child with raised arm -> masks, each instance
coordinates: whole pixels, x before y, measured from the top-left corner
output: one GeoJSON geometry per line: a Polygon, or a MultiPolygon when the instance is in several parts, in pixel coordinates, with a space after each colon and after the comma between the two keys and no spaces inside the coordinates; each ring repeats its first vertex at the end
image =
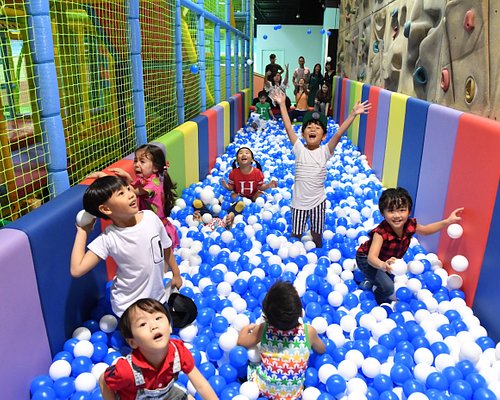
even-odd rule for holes
{"type": "Polygon", "coordinates": [[[323,354],[326,348],[314,327],[300,321],[303,312],[301,300],[294,286],[288,282],[277,282],[271,286],[265,297],[262,306],[265,322],[257,325],[251,324],[245,327],[240,331],[237,344],[249,348],[253,347],[260,343],[261,362],[255,366],[249,366],[249,379],[256,383],[260,390],[261,396],[274,400],[289,400],[301,398],[311,347],[317,354],[323,354]]]}
{"type": "Polygon", "coordinates": [[[267,183],[264,183],[264,176],[260,163],[254,159],[253,151],[247,147],[241,147],[236,154],[236,160],[233,161],[232,165],[232,169],[229,175],[227,183],[223,178],[221,181],[222,186],[227,190],[232,191],[231,197],[234,199],[238,196],[246,197],[253,201],[264,193],[265,190],[277,187],[277,183],[274,179],[267,183]],[[255,162],[255,168],[253,165],[255,162]]]}
{"type": "MultiPolygon", "coordinates": [[[[134,165],[135,178],[132,178],[129,173],[120,168],[110,168],[109,171],[123,178],[127,183],[131,185],[137,196],[139,210],[152,210],[162,221],[168,234],[172,241],[172,247],[175,248],[179,246],[179,239],[177,231],[169,218],[171,211],[175,204],[176,194],[176,185],[172,180],[168,172],[168,163],[166,162],[165,155],[160,147],[152,144],[146,144],[137,148],[135,152],[134,165]]],[[[89,178],[98,178],[107,175],[101,171],[90,175],[89,178]]]]}
{"type": "Polygon", "coordinates": [[[70,272],[73,277],[79,277],[91,271],[100,261],[112,256],[118,267],[111,288],[111,305],[113,311],[119,318],[132,303],[141,298],[153,298],[162,302],[166,302],[163,276],[170,268],[173,274],[172,286],[178,288],[182,285],[179,269],[171,248],[172,242],[167,234],[162,222],[155,213],[149,210],[139,211],[137,197],[133,188],[119,176],[104,176],[94,181],[86,190],[83,197],[84,209],[92,215],[113,222],[101,234],[88,245],[88,251],[85,250],[88,234],[93,228],[93,222],[83,227],[78,226],[71,257],[71,265],[70,272]]]}
{"type": "Polygon", "coordinates": [[[202,399],[209,400],[214,400],[218,398],[211,386],[195,366],[193,356],[181,340],[170,338],[171,328],[171,317],[162,304],[153,299],[141,299],[127,308],[120,321],[120,329],[124,338],[133,350],[131,354],[119,359],[117,363],[107,368],[99,379],[99,385],[104,400],[113,400],[158,399],[173,400],[192,399],[185,390],[174,383],[180,370],[185,373],[202,399]]]}
{"type": "Polygon", "coordinates": [[[292,126],[286,110],[284,102],[285,96],[281,91],[276,90],[271,93],[271,98],[278,103],[283,113],[283,120],[287,134],[292,144],[295,157],[295,179],[292,198],[292,233],[294,237],[300,238],[305,231],[308,220],[310,220],[311,235],[317,248],[322,247],[322,236],[325,220],[326,195],[324,185],[326,177],[326,165],[329,159],[333,156],[335,148],[350,125],[358,115],[367,113],[372,105],[367,101],[356,104],[352,111],[326,145],[320,143],[326,138],[327,128],[327,117],[323,114],[316,112],[309,112],[305,114],[302,126],[302,134],[305,144],[300,141],[292,126]]]}
{"type": "Polygon", "coordinates": [[[418,224],[415,218],[409,218],[413,204],[410,194],[403,188],[391,188],[384,191],[379,200],[379,208],[384,220],[368,234],[370,239],[362,244],[357,250],[356,259],[358,268],[362,271],[371,286],[377,286],[374,292],[377,303],[381,304],[389,301],[389,297],[394,293],[394,284],[390,266],[398,259],[402,258],[409,247],[413,234],[428,235],[435,233],[449,225],[460,221],[463,208],[455,209],[446,219],[426,225],[418,224]]]}

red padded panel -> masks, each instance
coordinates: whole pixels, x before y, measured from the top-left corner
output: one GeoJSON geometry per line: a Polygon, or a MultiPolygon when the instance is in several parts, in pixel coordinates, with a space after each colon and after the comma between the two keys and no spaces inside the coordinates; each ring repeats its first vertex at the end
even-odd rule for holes
{"type": "Polygon", "coordinates": [[[368,101],[372,104],[372,108],[367,116],[366,131],[364,154],[366,155],[368,163],[372,166],[373,158],[373,154],[375,138],[376,127],[379,95],[381,88],[375,86],[371,86],[368,101]]]}
{"type": "Polygon", "coordinates": [[[439,244],[438,253],[446,268],[451,269],[450,262],[453,256],[459,254],[465,256],[469,261],[469,268],[461,274],[465,283],[462,288],[466,295],[468,306],[472,305],[476,290],[484,254],[488,238],[500,173],[500,158],[498,152],[500,148],[500,123],[486,118],[464,113],[460,116],[444,215],[448,215],[454,209],[461,206],[465,207],[462,224],[465,232],[459,240],[452,240],[445,234],[441,235],[439,244]]]}

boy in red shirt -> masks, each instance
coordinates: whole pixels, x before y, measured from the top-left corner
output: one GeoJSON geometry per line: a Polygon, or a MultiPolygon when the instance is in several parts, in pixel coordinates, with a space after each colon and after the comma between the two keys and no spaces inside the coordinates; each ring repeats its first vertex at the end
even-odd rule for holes
{"type": "Polygon", "coordinates": [[[190,398],[185,391],[175,384],[178,373],[182,371],[187,374],[189,379],[201,397],[206,400],[214,400],[218,398],[211,386],[195,366],[193,357],[182,341],[177,339],[170,339],[171,328],[170,315],[161,303],[153,299],[141,299],[130,306],[121,317],[120,324],[121,331],[124,337],[133,350],[126,358],[120,358],[116,364],[109,367],[99,379],[101,391],[104,400],[113,400],[117,398],[124,400],[134,400],[138,398],[186,399],[190,398]]]}

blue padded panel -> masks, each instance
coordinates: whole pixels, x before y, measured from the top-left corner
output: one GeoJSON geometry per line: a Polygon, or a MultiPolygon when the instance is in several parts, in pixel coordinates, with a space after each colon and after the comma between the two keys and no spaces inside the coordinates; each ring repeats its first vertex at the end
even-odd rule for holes
{"type": "Polygon", "coordinates": [[[335,91],[334,108],[334,112],[333,116],[335,121],[339,124],[340,118],[340,108],[342,91],[343,79],[337,76],[335,76],[335,80],[337,81],[335,91]]]}
{"type": "Polygon", "coordinates": [[[490,224],[487,246],[485,251],[473,304],[474,314],[480,319],[481,323],[487,330],[490,337],[496,342],[500,342],[500,324],[498,320],[498,310],[500,310],[500,296],[497,295],[498,291],[498,261],[500,258],[500,200],[500,181],[496,194],[496,199],[490,224]]]}
{"type": "Polygon", "coordinates": [[[199,178],[202,179],[208,174],[209,170],[209,148],[208,125],[208,120],[207,116],[201,114],[191,119],[198,125],[198,149],[199,171],[199,178]]]}
{"type": "MultiPolygon", "coordinates": [[[[76,185],[44,205],[9,225],[9,229],[17,229],[26,233],[30,243],[40,299],[51,351],[53,355],[62,349],[65,340],[71,337],[73,330],[90,317],[91,310],[96,306],[98,299],[104,295],[106,276],[104,261],[84,276],[76,279],[70,276],[70,259],[74,238],[76,233],[75,220],[76,215],[82,207],[82,197],[87,185],[76,185]]],[[[99,219],[93,231],[89,236],[88,242],[94,239],[101,230],[99,219]]]]}
{"type": "MultiPolygon", "coordinates": [[[[442,219],[444,212],[452,163],[454,155],[459,118],[462,112],[432,103],[428,108],[424,143],[423,147],[417,193],[414,203],[415,213],[420,223],[427,224],[442,219]]],[[[418,237],[420,241],[428,251],[437,251],[441,232],[431,235],[418,237]]]]}
{"type": "Polygon", "coordinates": [[[372,167],[379,179],[382,179],[386,145],[388,128],[388,122],[391,98],[391,92],[384,89],[381,89],[379,95],[377,117],[374,144],[372,167]]]}
{"type": "MultiPolygon", "coordinates": [[[[366,137],[366,131],[368,114],[361,114],[359,121],[358,142],[358,146],[363,154],[364,153],[366,137]]],[[[364,83],[362,90],[361,103],[369,99],[370,89],[370,85],[364,83]]]]}
{"type": "Polygon", "coordinates": [[[406,106],[406,116],[404,126],[404,132],[401,150],[398,178],[398,186],[406,188],[411,195],[412,199],[416,199],[421,162],[425,137],[425,131],[427,119],[427,114],[430,103],[416,98],[409,97],[406,106]]]}

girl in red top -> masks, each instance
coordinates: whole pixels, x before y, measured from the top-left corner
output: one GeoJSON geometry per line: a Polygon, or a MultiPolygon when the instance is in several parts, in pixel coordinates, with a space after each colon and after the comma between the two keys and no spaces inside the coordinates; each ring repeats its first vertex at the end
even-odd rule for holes
{"type": "Polygon", "coordinates": [[[356,258],[357,266],[364,274],[370,286],[376,285],[375,298],[378,304],[387,303],[394,290],[394,284],[391,272],[391,265],[398,259],[402,258],[409,247],[413,234],[428,235],[435,233],[451,224],[461,221],[460,215],[464,208],[455,209],[446,219],[425,225],[418,224],[415,218],[409,218],[412,208],[412,199],[406,189],[402,188],[384,190],[379,200],[379,208],[384,220],[369,233],[370,239],[362,244],[357,251],[356,258]]]}
{"type": "Polygon", "coordinates": [[[223,178],[221,183],[224,188],[232,192],[231,196],[233,199],[239,196],[245,197],[250,199],[253,201],[258,197],[262,195],[265,190],[277,187],[277,181],[271,180],[268,184],[264,183],[264,175],[260,163],[254,159],[253,152],[247,147],[241,147],[237,152],[235,161],[233,161],[232,168],[227,183],[223,178]],[[255,162],[256,167],[252,166],[255,162]]]}

